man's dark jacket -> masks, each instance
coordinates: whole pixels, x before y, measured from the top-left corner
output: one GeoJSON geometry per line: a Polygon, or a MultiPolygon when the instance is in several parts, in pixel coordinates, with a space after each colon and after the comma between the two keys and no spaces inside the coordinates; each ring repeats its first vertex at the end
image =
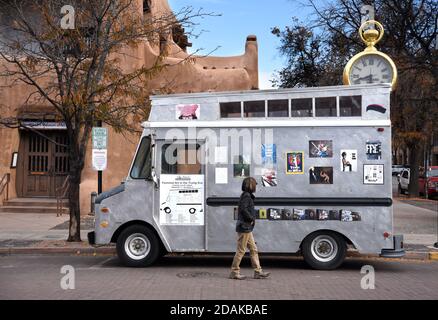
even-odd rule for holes
{"type": "Polygon", "coordinates": [[[238,208],[238,219],[236,225],[236,232],[241,233],[248,233],[253,231],[256,217],[256,213],[254,207],[254,199],[255,199],[254,195],[248,192],[243,192],[240,197],[238,208]]]}

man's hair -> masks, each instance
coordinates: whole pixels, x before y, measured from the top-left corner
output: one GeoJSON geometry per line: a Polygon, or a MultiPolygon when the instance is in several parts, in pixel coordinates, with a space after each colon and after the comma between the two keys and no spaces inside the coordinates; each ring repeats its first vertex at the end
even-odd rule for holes
{"type": "Polygon", "coordinates": [[[242,183],[242,191],[245,192],[253,193],[255,192],[257,183],[255,179],[251,177],[248,177],[244,179],[242,183]]]}

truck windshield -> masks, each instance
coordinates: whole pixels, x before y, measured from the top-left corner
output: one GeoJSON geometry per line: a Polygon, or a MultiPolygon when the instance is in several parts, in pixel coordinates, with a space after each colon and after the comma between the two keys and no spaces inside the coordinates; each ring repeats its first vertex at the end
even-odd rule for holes
{"type": "Polygon", "coordinates": [[[131,178],[136,179],[146,179],[151,180],[151,140],[150,136],[147,136],[142,139],[131,171],[131,178]]]}

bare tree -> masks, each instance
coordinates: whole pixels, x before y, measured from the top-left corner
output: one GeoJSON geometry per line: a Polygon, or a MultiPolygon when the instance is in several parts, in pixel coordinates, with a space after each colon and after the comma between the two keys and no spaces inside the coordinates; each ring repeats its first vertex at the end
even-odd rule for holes
{"type": "Polygon", "coordinates": [[[333,0],[323,3],[312,0],[305,0],[313,13],[313,19],[306,23],[300,23],[295,20],[294,25],[281,30],[277,27],[273,29],[273,33],[281,38],[280,52],[288,58],[289,64],[279,72],[277,83],[281,86],[286,87],[298,85],[338,85],[342,83],[342,74],[344,66],[353,55],[363,50],[363,46],[358,35],[358,30],[362,21],[364,4],[373,7],[376,19],[382,23],[385,29],[385,36],[378,45],[379,49],[392,57],[399,71],[398,85],[392,94],[391,113],[394,139],[398,146],[406,148],[410,155],[411,179],[409,186],[409,195],[418,195],[418,178],[419,168],[425,140],[429,141],[432,134],[437,134],[438,108],[438,61],[437,57],[438,3],[434,0],[371,0],[367,1],[351,0],[333,0]]]}
{"type": "MultiPolygon", "coordinates": [[[[70,170],[69,175],[69,200],[70,220],[68,241],[81,241],[80,230],[79,186],[81,181],[81,173],[84,167],[87,146],[92,128],[99,120],[110,126],[117,132],[134,131],[136,127],[131,124],[146,119],[149,111],[148,94],[148,81],[166,67],[164,60],[167,51],[163,49],[156,60],[149,65],[143,65],[133,70],[121,67],[121,60],[128,58],[136,59],[131,53],[146,40],[159,43],[162,38],[167,36],[174,26],[193,26],[192,19],[203,15],[200,11],[195,11],[191,8],[186,8],[175,14],[164,14],[158,17],[146,18],[136,0],[71,0],[67,2],[75,9],[74,28],[66,28],[62,24],[61,9],[65,3],[59,0],[16,0],[10,1],[0,0],[2,11],[2,36],[0,40],[0,76],[5,78],[8,90],[21,83],[31,88],[31,92],[27,97],[25,103],[50,105],[56,112],[58,120],[64,122],[67,129],[70,170]]],[[[0,118],[0,122],[9,127],[19,127],[24,125],[16,117],[0,118]]]]}

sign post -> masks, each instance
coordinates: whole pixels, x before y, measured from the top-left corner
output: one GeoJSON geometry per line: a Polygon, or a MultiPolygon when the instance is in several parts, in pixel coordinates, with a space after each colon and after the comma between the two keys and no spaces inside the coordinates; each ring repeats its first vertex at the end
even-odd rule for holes
{"type": "Polygon", "coordinates": [[[92,127],[92,166],[94,170],[98,171],[98,194],[102,193],[102,171],[106,169],[107,165],[107,148],[108,132],[107,128],[97,127],[92,127]]]}

